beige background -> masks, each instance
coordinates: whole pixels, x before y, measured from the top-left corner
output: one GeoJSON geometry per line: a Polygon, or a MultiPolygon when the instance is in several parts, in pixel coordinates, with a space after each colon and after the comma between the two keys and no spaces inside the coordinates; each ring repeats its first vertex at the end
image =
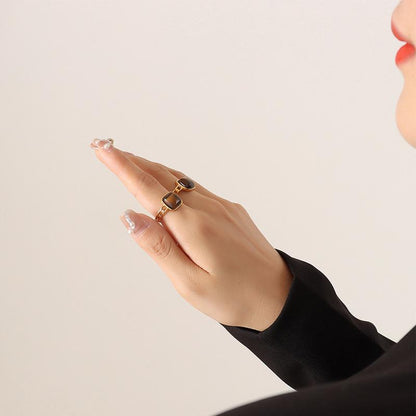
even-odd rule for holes
{"type": "Polygon", "coordinates": [[[330,1],[244,0],[108,1],[78,0],[41,1],[1,0],[0,5],[1,262],[0,301],[0,414],[9,416],[130,415],[210,415],[247,402],[291,390],[258,359],[214,321],[185,302],[153,260],[132,241],[118,217],[127,207],[146,213],[113,174],[97,161],[88,143],[95,137],[113,137],[119,147],[184,171],[220,196],[242,203],[273,246],[315,265],[331,280],[338,294],[357,318],[372,321],[382,333],[397,342],[414,325],[416,174],[416,152],[400,135],[395,124],[395,107],[404,81],[393,60],[400,44],[390,32],[390,18],[397,1],[330,1]]]}

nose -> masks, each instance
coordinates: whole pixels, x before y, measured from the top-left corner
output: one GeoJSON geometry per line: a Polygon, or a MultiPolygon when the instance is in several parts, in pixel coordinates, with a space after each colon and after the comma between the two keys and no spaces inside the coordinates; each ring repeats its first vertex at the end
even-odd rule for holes
{"type": "Polygon", "coordinates": [[[402,41],[406,41],[406,39],[401,34],[398,30],[393,21],[393,18],[391,21],[391,30],[393,34],[398,40],[402,41]]]}

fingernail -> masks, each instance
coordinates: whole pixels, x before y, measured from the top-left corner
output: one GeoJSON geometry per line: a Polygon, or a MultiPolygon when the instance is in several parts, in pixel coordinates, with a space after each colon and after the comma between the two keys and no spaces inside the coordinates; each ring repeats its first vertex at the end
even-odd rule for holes
{"type": "Polygon", "coordinates": [[[150,223],[142,218],[138,218],[137,215],[133,221],[132,215],[135,212],[131,210],[126,210],[121,217],[126,228],[129,234],[133,233],[137,235],[141,234],[144,230],[150,226],[150,223]]]}
{"type": "Polygon", "coordinates": [[[90,148],[91,147],[95,149],[102,148],[106,150],[111,149],[109,148],[113,146],[114,141],[112,138],[102,139],[95,138],[90,144],[90,148]]]}

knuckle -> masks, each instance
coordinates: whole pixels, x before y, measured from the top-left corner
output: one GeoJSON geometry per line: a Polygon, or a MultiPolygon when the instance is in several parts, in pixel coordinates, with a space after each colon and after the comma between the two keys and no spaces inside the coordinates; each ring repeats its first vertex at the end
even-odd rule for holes
{"type": "Polygon", "coordinates": [[[214,207],[215,205],[215,214],[217,215],[219,214],[227,220],[232,220],[232,219],[236,213],[239,213],[243,211],[235,205],[237,204],[235,203],[227,200],[221,201],[215,200],[214,207]]]}
{"type": "Polygon", "coordinates": [[[247,214],[247,210],[245,209],[243,205],[237,202],[233,202],[229,201],[229,210],[231,214],[238,215],[245,215],[247,214]]]}
{"type": "Polygon", "coordinates": [[[186,300],[188,300],[190,295],[189,290],[187,286],[184,282],[182,282],[174,284],[174,286],[179,295],[186,300]]]}
{"type": "Polygon", "coordinates": [[[217,212],[224,213],[224,211],[227,211],[227,204],[217,199],[211,199],[210,203],[210,207],[217,212]]]}
{"type": "Polygon", "coordinates": [[[169,171],[167,169],[163,164],[155,162],[156,163],[152,163],[149,168],[149,173],[151,173],[153,175],[157,176],[161,174],[164,174],[169,171]]]}
{"type": "Polygon", "coordinates": [[[168,257],[171,253],[173,249],[172,243],[169,239],[167,235],[163,234],[159,236],[158,236],[153,240],[151,242],[149,247],[152,254],[161,259],[168,257]]]}
{"type": "Polygon", "coordinates": [[[187,300],[192,299],[190,298],[194,295],[194,291],[189,282],[185,280],[186,281],[181,281],[179,285],[178,283],[176,289],[177,290],[181,297],[182,297],[187,300]]]}
{"type": "Polygon", "coordinates": [[[227,209],[231,209],[235,208],[235,203],[226,199],[221,199],[221,204],[223,204],[227,209]]]}
{"type": "Polygon", "coordinates": [[[196,295],[195,291],[188,282],[183,282],[176,288],[180,296],[187,301],[190,302],[195,299],[196,295]]]}
{"type": "Polygon", "coordinates": [[[217,204],[215,204],[216,208],[221,211],[226,215],[231,213],[231,214],[236,211],[240,212],[244,212],[245,211],[244,207],[240,204],[236,202],[233,202],[229,200],[220,198],[220,200],[216,200],[217,204]]]}
{"type": "Polygon", "coordinates": [[[188,176],[186,175],[181,171],[174,169],[170,169],[171,173],[172,173],[179,178],[186,177],[188,176]]]}
{"type": "Polygon", "coordinates": [[[194,270],[188,270],[185,274],[185,278],[180,282],[177,288],[178,293],[185,299],[189,301],[197,298],[205,296],[205,289],[202,283],[198,279],[194,270]]]}
{"type": "Polygon", "coordinates": [[[213,223],[211,216],[207,215],[200,215],[195,219],[194,223],[195,231],[200,235],[202,235],[206,237],[208,235],[212,235],[216,230],[216,228],[213,223]]]}
{"type": "Polygon", "coordinates": [[[234,207],[235,208],[240,211],[244,213],[246,212],[246,210],[242,204],[237,202],[234,202],[232,203],[234,207]]]}
{"type": "Polygon", "coordinates": [[[140,194],[139,193],[141,190],[154,187],[156,185],[157,181],[153,176],[146,173],[141,173],[137,178],[136,184],[134,192],[134,196],[136,197],[140,194]]]}

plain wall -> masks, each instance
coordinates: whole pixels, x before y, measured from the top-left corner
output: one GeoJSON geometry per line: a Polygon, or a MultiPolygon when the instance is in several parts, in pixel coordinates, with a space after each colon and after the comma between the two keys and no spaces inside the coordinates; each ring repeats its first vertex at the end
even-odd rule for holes
{"type": "Polygon", "coordinates": [[[313,264],[329,278],[340,297],[356,317],[373,322],[379,331],[397,342],[415,323],[415,273],[416,151],[400,135],[395,123],[395,108],[404,80],[393,59],[401,44],[391,33],[390,20],[397,1],[387,0],[335,2],[330,0],[300,1],[243,0],[107,1],[82,0],[0,1],[0,147],[1,153],[0,414],[7,416],[210,415],[244,403],[291,390],[255,356],[212,319],[190,306],[178,293],[154,261],[128,235],[118,216],[128,207],[149,215],[111,172],[97,160],[88,144],[95,137],[112,137],[118,147],[185,172],[219,196],[241,203],[273,246],[313,264]]]}

